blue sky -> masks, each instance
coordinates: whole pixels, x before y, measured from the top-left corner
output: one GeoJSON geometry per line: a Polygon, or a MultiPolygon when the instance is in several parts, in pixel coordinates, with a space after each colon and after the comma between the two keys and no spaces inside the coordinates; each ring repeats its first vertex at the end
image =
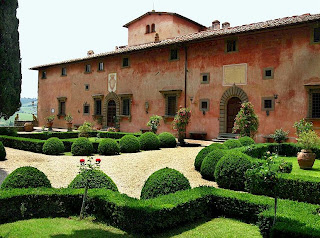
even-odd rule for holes
{"type": "Polygon", "coordinates": [[[230,22],[231,26],[235,26],[284,17],[309,13],[313,14],[320,13],[320,0],[288,1],[271,0],[267,1],[232,0],[226,1],[202,0],[196,1],[174,0],[127,0],[117,1],[95,0],[19,0],[18,16],[20,23],[19,29],[20,35],[20,45],[22,61],[22,97],[37,97],[37,71],[30,71],[29,68],[33,66],[86,56],[88,49],[98,53],[114,50],[115,46],[127,45],[127,28],[121,27],[126,23],[153,9],[153,4],[156,11],[175,12],[206,26],[210,26],[213,20],[218,20],[222,23],[226,21],[230,22]]]}

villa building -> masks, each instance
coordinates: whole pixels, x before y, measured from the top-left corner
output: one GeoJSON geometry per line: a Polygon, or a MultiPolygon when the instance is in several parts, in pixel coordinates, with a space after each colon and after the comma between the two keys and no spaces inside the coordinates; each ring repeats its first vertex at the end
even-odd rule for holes
{"type": "Polygon", "coordinates": [[[173,118],[180,106],[192,108],[191,122],[188,127],[187,136],[192,132],[205,132],[207,140],[215,138],[221,133],[231,133],[235,117],[239,110],[241,102],[251,101],[260,121],[260,125],[256,140],[262,142],[264,137],[281,128],[290,131],[290,136],[294,136],[294,122],[304,118],[314,123],[315,129],[320,129],[320,14],[307,14],[233,27],[226,22],[213,21],[209,28],[175,13],[151,11],[124,25],[128,30],[128,46],[118,47],[112,52],[96,54],[89,50],[87,57],[33,67],[32,70],[38,70],[38,116],[40,125],[45,125],[44,118],[52,114],[57,115],[53,126],[66,128],[65,115],[70,113],[74,119],[74,124],[81,124],[85,121],[90,121],[104,128],[118,126],[122,132],[135,132],[145,129],[150,116],[156,114],[164,117],[158,132],[168,131],[173,132],[171,124],[173,118]]]}

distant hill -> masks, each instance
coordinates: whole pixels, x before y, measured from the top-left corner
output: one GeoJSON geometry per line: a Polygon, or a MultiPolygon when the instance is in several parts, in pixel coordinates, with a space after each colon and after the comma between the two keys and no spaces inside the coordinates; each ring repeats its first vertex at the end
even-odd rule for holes
{"type": "Polygon", "coordinates": [[[37,106],[38,102],[37,98],[21,98],[20,100],[22,105],[21,106],[20,110],[17,112],[7,120],[1,119],[0,120],[0,126],[12,126],[14,122],[14,119],[17,113],[19,114],[19,119],[22,120],[31,120],[33,119],[32,114],[38,115],[37,114],[37,106]]]}

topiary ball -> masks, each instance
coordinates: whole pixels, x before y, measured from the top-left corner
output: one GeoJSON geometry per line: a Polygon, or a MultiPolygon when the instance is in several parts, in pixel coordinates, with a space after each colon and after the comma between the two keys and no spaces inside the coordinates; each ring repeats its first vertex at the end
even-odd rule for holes
{"type": "Polygon", "coordinates": [[[139,139],[142,151],[143,150],[155,150],[159,149],[160,145],[160,142],[157,135],[152,132],[147,132],[143,134],[139,137],[139,139]]]}
{"type": "Polygon", "coordinates": [[[242,145],[239,140],[235,139],[230,139],[226,141],[222,144],[224,145],[228,148],[226,149],[231,149],[235,148],[242,147],[242,145]]]}
{"type": "Polygon", "coordinates": [[[226,154],[227,150],[223,150],[217,149],[209,153],[204,159],[201,166],[200,172],[203,178],[205,179],[214,181],[214,174],[216,165],[221,158],[226,154]]]}
{"type": "Polygon", "coordinates": [[[194,165],[196,170],[199,171],[200,171],[201,165],[205,157],[211,152],[216,149],[226,149],[226,147],[222,144],[216,143],[214,143],[202,149],[198,154],[195,159],[194,165]]]}
{"type": "Polygon", "coordinates": [[[42,150],[44,154],[51,155],[58,155],[64,152],[64,145],[62,141],[58,138],[57,137],[53,137],[46,140],[46,141],[43,145],[42,150]]]}
{"type": "Polygon", "coordinates": [[[141,199],[147,199],[154,198],[161,195],[165,195],[170,193],[174,193],[178,191],[183,190],[189,189],[191,188],[190,184],[188,180],[183,174],[178,171],[174,169],[168,168],[163,168],[153,173],[146,181],[142,189],[141,194],[141,199]]]}
{"type": "Polygon", "coordinates": [[[242,146],[248,146],[252,144],[255,144],[255,142],[251,137],[245,136],[246,137],[241,137],[238,139],[242,146]]]}
{"type": "Polygon", "coordinates": [[[15,170],[6,177],[1,186],[2,189],[21,188],[31,188],[44,187],[51,188],[51,184],[46,175],[41,171],[36,168],[28,166],[24,166],[26,167],[21,167],[15,170]]]}
{"type": "Polygon", "coordinates": [[[71,149],[72,154],[76,156],[87,156],[92,154],[93,152],[93,146],[91,142],[90,142],[88,138],[82,137],[78,137],[75,142],[72,144],[71,149]]]}
{"type": "MultiPolygon", "coordinates": [[[[118,192],[118,189],[116,185],[110,177],[103,172],[99,170],[91,170],[92,174],[90,175],[90,179],[88,182],[88,188],[92,189],[95,188],[103,188],[118,192]]],[[[86,179],[89,176],[88,173],[79,173],[73,180],[69,185],[68,187],[71,188],[84,188],[86,179]]]]}
{"type": "Polygon", "coordinates": [[[238,151],[231,151],[222,157],[217,164],[215,169],[214,176],[216,181],[220,187],[230,189],[239,190],[243,190],[245,186],[245,172],[252,167],[251,157],[238,151]]]}
{"type": "Polygon", "coordinates": [[[107,139],[102,139],[99,144],[98,149],[98,153],[101,155],[116,155],[120,153],[120,147],[118,143],[113,139],[109,138],[105,138],[107,139]]]}
{"type": "Polygon", "coordinates": [[[138,138],[132,135],[124,135],[120,140],[120,151],[124,153],[132,153],[139,152],[140,150],[140,142],[138,138]]]}
{"type": "Polygon", "coordinates": [[[160,143],[160,148],[172,148],[176,147],[177,143],[175,138],[171,133],[167,132],[164,132],[158,135],[158,136],[160,143]]]}
{"type": "Polygon", "coordinates": [[[0,142],[0,161],[1,161],[5,160],[6,156],[6,151],[1,141],[0,142]]]}

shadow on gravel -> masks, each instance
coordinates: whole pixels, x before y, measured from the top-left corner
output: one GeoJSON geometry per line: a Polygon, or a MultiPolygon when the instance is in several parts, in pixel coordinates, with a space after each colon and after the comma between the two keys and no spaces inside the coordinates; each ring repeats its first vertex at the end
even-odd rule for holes
{"type": "Polygon", "coordinates": [[[6,171],[4,171],[1,167],[0,169],[0,185],[1,185],[7,175],[8,175],[6,171]]]}

